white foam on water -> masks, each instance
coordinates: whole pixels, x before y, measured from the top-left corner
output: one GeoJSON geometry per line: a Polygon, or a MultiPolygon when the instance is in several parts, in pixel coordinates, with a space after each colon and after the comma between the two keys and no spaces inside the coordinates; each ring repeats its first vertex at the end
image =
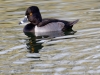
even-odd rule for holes
{"type": "Polygon", "coordinates": [[[39,58],[25,58],[21,59],[21,61],[30,62],[28,61],[32,61],[41,60],[39,58]]]}
{"type": "Polygon", "coordinates": [[[99,11],[100,13],[100,9],[92,9],[87,11],[93,11],[94,12],[99,11]]]}
{"type": "Polygon", "coordinates": [[[48,44],[55,44],[60,42],[64,42],[64,40],[58,40],[56,41],[52,41],[46,42],[46,46],[48,44]]]}
{"type": "Polygon", "coordinates": [[[38,67],[54,67],[54,64],[34,64],[31,66],[38,67]]]}
{"type": "Polygon", "coordinates": [[[37,42],[35,43],[43,43],[49,41],[47,40],[41,40],[37,42]]]}
{"type": "Polygon", "coordinates": [[[19,70],[12,70],[8,73],[21,73],[23,71],[19,70]]]}
{"type": "Polygon", "coordinates": [[[60,61],[55,61],[54,64],[59,65],[62,65],[70,63],[71,62],[67,60],[64,60],[60,61]],[[61,64],[59,64],[59,63],[60,63],[61,64]]]}
{"type": "Polygon", "coordinates": [[[81,64],[85,62],[87,62],[87,60],[80,60],[75,62],[77,63],[75,64],[81,64]]]}
{"type": "Polygon", "coordinates": [[[93,57],[94,56],[89,56],[84,59],[89,59],[93,57]]]}
{"type": "MultiPolygon", "coordinates": [[[[83,42],[86,41],[84,42],[93,41],[97,41],[97,39],[89,39],[85,38],[83,39],[79,39],[76,41],[76,39],[72,39],[71,41],[68,42],[83,42]]],[[[83,46],[85,45],[81,45],[79,46],[83,46]]],[[[99,40],[99,39],[98,38],[98,40],[99,40]]]]}
{"type": "Polygon", "coordinates": [[[54,73],[54,75],[62,75],[59,73],[54,73]]]}
{"type": "Polygon", "coordinates": [[[12,56],[9,58],[10,60],[13,59],[18,56],[22,54],[17,54],[13,56],[12,56]]]}
{"type": "Polygon", "coordinates": [[[43,72],[47,73],[48,72],[53,72],[53,69],[33,69],[29,72],[39,72],[37,73],[43,72]]]}
{"type": "Polygon", "coordinates": [[[69,74],[73,75],[71,74],[76,75],[80,75],[78,74],[83,75],[86,73],[82,72],[71,72],[67,75],[71,75],[69,74]]]}
{"type": "Polygon", "coordinates": [[[53,58],[52,56],[51,60],[56,60],[61,59],[70,55],[70,53],[60,53],[58,54],[56,54],[53,58]]]}
{"type": "Polygon", "coordinates": [[[100,69],[100,66],[98,66],[97,69],[100,69]]]}
{"type": "Polygon", "coordinates": [[[96,22],[90,22],[87,24],[100,24],[100,22],[96,21],[98,22],[94,21],[96,22]]]}
{"type": "Polygon", "coordinates": [[[22,59],[14,61],[13,63],[16,64],[24,64],[30,61],[32,61],[41,60],[37,58],[36,59],[34,58],[22,58],[22,59]]]}
{"type": "Polygon", "coordinates": [[[25,55],[28,57],[40,57],[40,54],[38,53],[29,53],[25,55]]]}
{"type": "MultiPolygon", "coordinates": [[[[82,52],[87,51],[93,50],[96,49],[100,49],[100,45],[97,45],[97,46],[89,48],[82,50],[82,52]]],[[[81,52],[81,51],[80,50],[80,52],[81,52]]]]}
{"type": "Polygon", "coordinates": [[[95,74],[99,73],[100,75],[100,70],[90,70],[87,72],[92,74],[97,73],[95,74]]]}
{"type": "Polygon", "coordinates": [[[13,62],[13,64],[25,64],[27,62],[23,61],[17,61],[13,62]]]}
{"type": "Polygon", "coordinates": [[[95,54],[97,55],[93,55],[93,58],[100,58],[100,54],[95,54]]]}
{"type": "Polygon", "coordinates": [[[86,68],[83,66],[75,66],[75,68],[74,66],[72,70],[81,70],[86,68]]]}
{"type": "Polygon", "coordinates": [[[58,68],[55,68],[54,71],[59,72],[66,70],[68,68],[62,68],[64,67],[60,68],[62,67],[58,68]]]}
{"type": "Polygon", "coordinates": [[[86,32],[91,31],[91,32],[100,30],[100,28],[93,28],[89,29],[80,30],[77,32],[86,32]]]}
{"type": "Polygon", "coordinates": [[[8,50],[0,51],[0,54],[5,54],[12,51],[18,49],[23,48],[27,45],[18,45],[20,46],[16,46],[9,49],[8,50]]]}
{"type": "Polygon", "coordinates": [[[94,63],[95,63],[99,61],[99,59],[87,60],[83,59],[85,60],[80,60],[76,61],[76,64],[81,64],[89,62],[94,63]]]}

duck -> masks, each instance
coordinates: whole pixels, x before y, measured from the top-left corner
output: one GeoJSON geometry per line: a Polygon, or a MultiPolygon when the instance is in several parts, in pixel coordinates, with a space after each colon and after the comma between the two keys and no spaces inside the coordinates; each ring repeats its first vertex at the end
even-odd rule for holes
{"type": "Polygon", "coordinates": [[[24,27],[23,31],[26,32],[48,32],[57,31],[72,30],[73,25],[77,23],[79,20],[80,19],[77,19],[73,21],[69,21],[57,19],[49,18],[42,18],[39,8],[36,6],[32,6],[28,7],[25,13],[25,16],[23,20],[18,23],[21,24],[22,24],[27,21],[30,22],[24,27]]]}

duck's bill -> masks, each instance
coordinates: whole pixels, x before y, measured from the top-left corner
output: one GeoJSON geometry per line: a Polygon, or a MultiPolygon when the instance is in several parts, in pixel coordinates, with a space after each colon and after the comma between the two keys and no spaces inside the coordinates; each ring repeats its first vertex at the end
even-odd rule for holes
{"type": "Polygon", "coordinates": [[[26,16],[19,22],[19,26],[21,24],[23,24],[28,22],[27,16],[26,16]]]}

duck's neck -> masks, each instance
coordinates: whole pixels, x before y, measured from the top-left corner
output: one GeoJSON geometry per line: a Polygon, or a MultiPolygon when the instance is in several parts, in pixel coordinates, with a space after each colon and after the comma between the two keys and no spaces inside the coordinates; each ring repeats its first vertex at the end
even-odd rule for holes
{"type": "Polygon", "coordinates": [[[40,16],[39,20],[41,21],[39,22],[42,22],[42,18],[41,14],[39,14],[40,16]]]}

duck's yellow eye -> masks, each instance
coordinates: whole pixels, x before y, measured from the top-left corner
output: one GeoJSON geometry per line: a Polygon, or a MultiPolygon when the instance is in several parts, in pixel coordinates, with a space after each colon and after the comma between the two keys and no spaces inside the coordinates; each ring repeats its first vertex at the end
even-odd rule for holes
{"type": "Polygon", "coordinates": [[[31,17],[32,13],[30,13],[30,15],[31,17]]]}

